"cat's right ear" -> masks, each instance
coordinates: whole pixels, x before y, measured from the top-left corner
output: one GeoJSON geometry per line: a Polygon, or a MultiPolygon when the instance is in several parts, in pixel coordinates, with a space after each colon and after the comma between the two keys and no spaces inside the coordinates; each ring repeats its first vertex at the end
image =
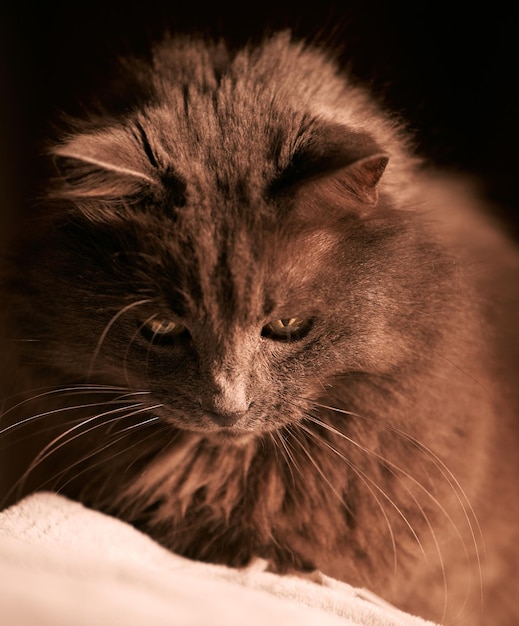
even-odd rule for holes
{"type": "Polygon", "coordinates": [[[56,193],[59,197],[78,201],[101,200],[112,202],[126,202],[142,192],[144,188],[157,186],[159,182],[151,166],[130,135],[121,130],[113,129],[77,135],[51,149],[51,153],[58,175],[58,186],[56,193]]]}
{"type": "Polygon", "coordinates": [[[388,155],[369,134],[350,129],[340,124],[317,121],[292,155],[288,164],[280,173],[270,188],[275,194],[280,194],[295,200],[297,205],[304,207],[312,198],[323,201],[331,211],[334,206],[340,212],[347,208],[360,215],[369,214],[378,203],[380,183],[389,160],[388,155]]]}
{"type": "Polygon", "coordinates": [[[368,207],[376,206],[378,199],[378,186],[389,160],[388,156],[384,152],[359,159],[343,168],[333,171],[326,176],[321,177],[325,185],[335,185],[339,192],[348,193],[355,197],[362,203],[368,207]]]}
{"type": "Polygon", "coordinates": [[[369,156],[363,157],[341,167],[324,168],[301,177],[281,192],[288,201],[289,211],[303,219],[313,218],[317,209],[319,214],[333,220],[337,217],[342,217],[347,213],[361,217],[366,217],[372,214],[379,201],[379,185],[389,160],[385,153],[378,152],[369,156]]]}

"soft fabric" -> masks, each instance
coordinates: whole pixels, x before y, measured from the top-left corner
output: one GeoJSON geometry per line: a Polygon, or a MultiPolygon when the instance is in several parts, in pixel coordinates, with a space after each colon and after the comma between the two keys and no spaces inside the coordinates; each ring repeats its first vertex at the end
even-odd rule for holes
{"type": "Polygon", "coordinates": [[[368,592],[320,575],[309,577],[281,576],[267,572],[260,560],[243,571],[191,561],[173,554],[127,524],[54,494],[39,492],[0,514],[0,625],[6,626],[99,626],[121,624],[125,626],[273,626],[431,626],[431,622],[400,612],[368,592]]]}

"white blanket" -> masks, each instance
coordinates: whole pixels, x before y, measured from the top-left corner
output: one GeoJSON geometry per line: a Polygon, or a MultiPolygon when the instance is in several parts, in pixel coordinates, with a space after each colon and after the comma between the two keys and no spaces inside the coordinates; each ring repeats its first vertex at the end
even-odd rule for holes
{"type": "Polygon", "coordinates": [[[309,578],[276,575],[265,571],[260,561],[243,571],[190,561],[169,552],[125,523],[86,508],[77,503],[49,493],[39,493],[0,513],[0,626],[235,626],[432,626],[430,622],[400,612],[368,592],[320,575],[309,578]]]}

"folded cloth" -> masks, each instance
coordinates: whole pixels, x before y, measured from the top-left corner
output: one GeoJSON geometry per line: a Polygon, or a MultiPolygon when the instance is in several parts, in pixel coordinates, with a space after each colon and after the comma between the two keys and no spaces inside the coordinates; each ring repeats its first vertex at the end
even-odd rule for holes
{"type": "Polygon", "coordinates": [[[170,552],[124,522],[92,510],[56,494],[41,492],[28,497],[0,514],[0,625],[5,626],[99,626],[121,624],[128,626],[260,626],[279,624],[287,626],[433,626],[431,622],[403,613],[364,590],[355,588],[322,575],[303,577],[269,573],[259,560],[246,569],[239,570],[222,566],[191,561],[170,552]]]}

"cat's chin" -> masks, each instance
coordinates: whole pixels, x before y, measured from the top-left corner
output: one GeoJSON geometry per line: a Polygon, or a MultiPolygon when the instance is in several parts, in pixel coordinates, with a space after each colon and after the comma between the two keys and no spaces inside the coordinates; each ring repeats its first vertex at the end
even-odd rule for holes
{"type": "Polygon", "coordinates": [[[243,446],[248,444],[257,437],[257,433],[250,431],[231,429],[222,429],[224,428],[204,434],[205,438],[212,442],[219,444],[228,444],[240,446],[243,446]]]}
{"type": "Polygon", "coordinates": [[[187,436],[193,436],[212,444],[223,445],[234,445],[241,446],[246,445],[256,439],[262,434],[259,430],[239,428],[235,426],[227,427],[220,427],[204,428],[193,426],[191,423],[188,427],[176,424],[175,427],[178,431],[182,432],[187,436]]]}

